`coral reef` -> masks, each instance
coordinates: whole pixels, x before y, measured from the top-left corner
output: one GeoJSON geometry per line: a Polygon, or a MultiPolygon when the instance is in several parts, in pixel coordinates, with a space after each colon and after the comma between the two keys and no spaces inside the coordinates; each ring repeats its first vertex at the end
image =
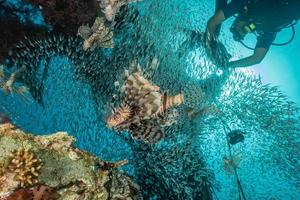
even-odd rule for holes
{"type": "Polygon", "coordinates": [[[30,186],[38,182],[37,177],[38,179],[40,168],[41,170],[42,165],[41,161],[38,159],[30,149],[21,149],[11,153],[10,159],[9,168],[8,168],[11,173],[15,173],[15,177],[18,182],[20,182],[20,187],[30,186]]]}
{"type": "Polygon", "coordinates": [[[7,197],[3,198],[0,197],[1,200],[55,200],[59,199],[59,194],[53,189],[47,186],[41,185],[33,188],[27,189],[19,189],[17,190],[7,197]]]}
{"type": "Polygon", "coordinates": [[[96,48],[97,47],[109,48],[113,48],[114,47],[113,38],[113,33],[109,28],[105,26],[103,18],[97,17],[92,27],[90,29],[90,27],[86,25],[84,26],[80,26],[78,30],[78,35],[82,37],[84,39],[83,48],[85,50],[91,49],[92,50],[96,48]]]}
{"type": "Polygon", "coordinates": [[[183,104],[184,100],[183,94],[179,94],[175,96],[170,96],[166,94],[162,94],[159,92],[160,88],[144,78],[141,71],[128,75],[125,79],[122,89],[124,92],[124,97],[119,108],[113,110],[113,114],[107,119],[107,126],[118,131],[124,131],[126,130],[130,132],[133,139],[140,140],[149,143],[155,143],[164,137],[163,127],[167,125],[173,125],[165,120],[169,113],[166,111],[173,107],[183,104]]]}
{"type": "Polygon", "coordinates": [[[63,132],[58,133],[46,136],[35,136],[25,133],[10,123],[0,125],[0,160],[2,164],[0,178],[1,189],[0,196],[0,200],[9,200],[14,199],[27,200],[32,198],[37,200],[58,199],[66,200],[69,199],[84,199],[88,200],[99,199],[141,199],[139,187],[124,173],[116,169],[127,163],[127,160],[114,163],[108,163],[99,159],[92,155],[71,146],[74,138],[63,132]],[[21,185],[24,188],[20,189],[21,185]]]}
{"type": "Polygon", "coordinates": [[[69,1],[65,0],[59,1],[53,0],[47,1],[49,0],[27,0],[32,4],[40,6],[42,9],[42,11],[45,21],[53,26],[54,30],[58,33],[62,33],[68,35],[75,35],[79,27],[83,24],[87,24],[93,21],[97,15],[98,10],[99,11],[97,3],[95,0],[88,0],[84,1],[78,0],[71,0],[69,1]]]}

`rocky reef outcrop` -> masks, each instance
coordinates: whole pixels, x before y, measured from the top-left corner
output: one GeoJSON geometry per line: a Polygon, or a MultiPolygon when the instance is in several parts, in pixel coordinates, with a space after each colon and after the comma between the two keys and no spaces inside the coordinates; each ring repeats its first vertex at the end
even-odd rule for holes
{"type": "Polygon", "coordinates": [[[134,183],[128,175],[117,168],[128,162],[122,161],[115,163],[106,162],[101,160],[95,156],[72,146],[74,139],[65,132],[59,132],[51,135],[43,136],[36,136],[26,133],[9,123],[0,125],[0,200],[20,199],[18,200],[39,199],[80,200],[100,200],[112,199],[117,200],[141,199],[138,185],[134,183]]]}

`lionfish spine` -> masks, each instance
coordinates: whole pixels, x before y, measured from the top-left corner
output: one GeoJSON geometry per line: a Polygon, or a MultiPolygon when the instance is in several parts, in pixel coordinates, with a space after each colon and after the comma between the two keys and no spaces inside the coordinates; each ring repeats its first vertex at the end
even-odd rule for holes
{"type": "Polygon", "coordinates": [[[123,123],[131,117],[131,110],[130,106],[126,105],[125,103],[121,103],[120,107],[117,109],[113,108],[113,112],[111,116],[108,118],[107,123],[107,124],[109,128],[113,128],[123,123]]]}
{"type": "Polygon", "coordinates": [[[160,112],[163,113],[167,112],[165,111],[172,107],[178,106],[184,103],[184,95],[181,93],[175,96],[168,96],[166,92],[162,97],[162,104],[160,112]]]}

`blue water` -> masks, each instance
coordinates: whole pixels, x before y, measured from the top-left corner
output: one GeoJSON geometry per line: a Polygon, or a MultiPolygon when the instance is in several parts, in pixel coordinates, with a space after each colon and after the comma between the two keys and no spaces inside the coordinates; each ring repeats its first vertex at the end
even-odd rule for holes
{"type": "MultiPolygon", "coordinates": [[[[276,92],[268,92],[265,96],[254,92],[261,87],[252,86],[251,79],[254,85],[260,85],[259,81],[254,83],[255,77],[261,74],[263,83],[271,83],[275,85],[281,85],[282,92],[300,105],[299,53],[296,49],[299,45],[299,35],[292,45],[281,48],[274,48],[262,64],[254,68],[254,72],[248,70],[233,72],[228,81],[224,83],[221,78],[217,78],[221,84],[215,83],[221,88],[219,95],[213,93],[210,100],[217,102],[225,114],[220,117],[226,125],[218,127],[211,118],[199,119],[183,127],[194,126],[189,129],[178,130],[178,134],[187,133],[193,128],[197,134],[193,141],[207,167],[214,175],[213,183],[215,190],[214,199],[238,199],[238,191],[234,174],[227,174],[223,168],[223,157],[229,154],[225,138],[227,126],[233,129],[242,129],[247,132],[245,142],[233,147],[233,153],[241,155],[241,161],[238,167],[238,172],[247,199],[272,199],[293,200],[300,199],[299,181],[299,120],[293,126],[288,124],[289,110],[285,100],[278,97],[276,92]],[[250,84],[243,76],[250,77],[250,84]],[[268,121],[270,127],[264,128],[268,121]],[[261,105],[255,104],[259,101],[261,105]]],[[[107,160],[115,160],[128,159],[132,164],[134,158],[129,144],[115,133],[107,129],[104,121],[105,111],[98,108],[106,103],[95,99],[91,85],[74,78],[74,67],[67,56],[54,56],[50,62],[48,75],[45,81],[43,94],[44,106],[38,105],[32,97],[30,102],[26,102],[18,95],[0,95],[0,111],[7,113],[16,125],[27,131],[40,134],[47,134],[59,131],[66,131],[76,138],[76,146],[91,152],[107,160]]],[[[185,59],[178,57],[177,50],[187,36],[184,30],[205,29],[206,21],[213,12],[214,2],[207,0],[187,0],[183,1],[169,0],[162,1],[156,0],[145,0],[142,3],[130,5],[140,10],[140,16],[139,20],[143,36],[154,44],[155,51],[161,58],[165,58],[160,73],[154,77],[154,82],[161,83],[163,88],[172,92],[177,92],[177,82],[183,85],[198,83],[212,76],[216,76],[216,69],[205,56],[201,48],[190,50],[185,59]]],[[[229,23],[224,26],[222,33],[222,40],[234,57],[244,56],[249,52],[233,41],[227,28],[229,23]]],[[[135,176],[134,165],[130,164],[123,169],[135,176]]],[[[174,144],[166,142],[161,145],[180,146],[180,139],[174,144]]],[[[284,38],[289,32],[283,32],[280,37],[284,38]]],[[[300,30],[299,24],[296,29],[300,30]]]]}

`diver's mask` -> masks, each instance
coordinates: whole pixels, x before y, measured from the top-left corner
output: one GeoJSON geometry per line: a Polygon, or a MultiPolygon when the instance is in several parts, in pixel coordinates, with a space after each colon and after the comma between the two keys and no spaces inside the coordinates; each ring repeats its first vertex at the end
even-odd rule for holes
{"type": "Polygon", "coordinates": [[[252,32],[256,31],[256,27],[255,24],[250,22],[241,20],[238,17],[234,22],[230,29],[233,35],[233,39],[236,41],[242,41],[248,33],[252,33],[252,32]]]}

